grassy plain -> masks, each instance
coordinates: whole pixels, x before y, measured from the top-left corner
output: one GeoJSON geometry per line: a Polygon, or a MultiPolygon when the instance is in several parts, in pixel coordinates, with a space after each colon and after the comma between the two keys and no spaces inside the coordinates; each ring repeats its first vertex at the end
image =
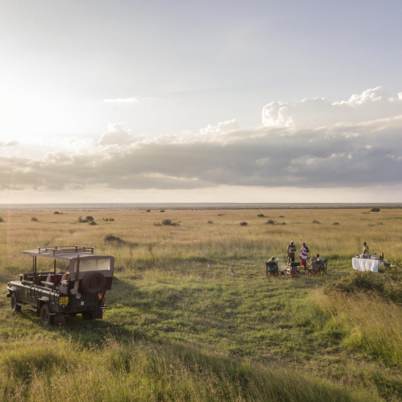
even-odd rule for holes
{"type": "Polygon", "coordinates": [[[4,221],[0,223],[0,400],[9,401],[218,401],[402,401],[402,279],[402,209],[386,209],[374,214],[366,209],[174,210],[67,210],[57,215],[53,210],[2,210],[0,214],[4,221]],[[65,328],[43,329],[36,316],[26,309],[18,316],[11,313],[5,290],[6,282],[30,268],[30,261],[20,255],[20,250],[45,245],[70,245],[75,244],[93,245],[101,252],[116,255],[115,282],[107,300],[109,308],[103,321],[87,322],[75,317],[65,328]],[[265,278],[264,261],[274,254],[283,260],[288,240],[306,241],[313,253],[318,252],[329,260],[327,275],[318,277],[282,278],[265,278]],[[376,252],[381,252],[396,265],[387,274],[357,275],[351,272],[350,258],[359,252],[364,239],[376,252]],[[79,223],[78,216],[94,215],[97,224],[79,223]],[[120,240],[104,241],[108,235],[117,236],[120,240]],[[174,225],[160,224],[165,219],[170,219],[174,225]]]}

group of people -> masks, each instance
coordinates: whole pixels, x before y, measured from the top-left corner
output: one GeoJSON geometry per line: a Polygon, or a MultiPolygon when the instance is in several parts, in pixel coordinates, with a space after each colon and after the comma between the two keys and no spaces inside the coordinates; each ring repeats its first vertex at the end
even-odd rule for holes
{"type": "MultiPolygon", "coordinates": [[[[295,242],[291,241],[287,248],[287,256],[288,268],[289,272],[293,277],[299,273],[299,267],[301,267],[305,272],[310,270],[308,266],[310,250],[306,243],[307,242],[303,242],[299,252],[299,262],[296,261],[296,257],[297,249],[295,242]]],[[[319,254],[316,254],[311,261],[311,273],[317,273],[325,271],[326,267],[325,261],[321,258],[319,254]]],[[[266,275],[275,275],[279,273],[279,267],[277,259],[273,256],[270,260],[266,262],[266,275]]]]}

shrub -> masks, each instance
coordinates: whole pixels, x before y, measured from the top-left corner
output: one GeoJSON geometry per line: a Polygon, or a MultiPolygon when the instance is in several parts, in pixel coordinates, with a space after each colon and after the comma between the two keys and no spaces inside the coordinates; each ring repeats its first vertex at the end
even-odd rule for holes
{"type": "Polygon", "coordinates": [[[375,207],[371,208],[370,212],[379,212],[382,210],[378,207],[375,207]]]}
{"type": "Polygon", "coordinates": [[[31,221],[34,222],[38,222],[38,218],[34,217],[31,217],[31,221]]]}
{"type": "Polygon", "coordinates": [[[210,220],[209,219],[208,224],[213,224],[213,222],[214,221],[210,220]]]}
{"type": "Polygon", "coordinates": [[[96,221],[91,221],[90,220],[89,225],[97,225],[96,221]]]}
{"type": "Polygon", "coordinates": [[[6,222],[4,220],[4,218],[0,217],[0,223],[6,222]]]}
{"type": "Polygon", "coordinates": [[[163,209],[161,209],[160,212],[163,213],[166,211],[163,209]]]}
{"type": "Polygon", "coordinates": [[[125,244],[125,241],[121,238],[118,236],[111,234],[107,234],[109,235],[105,235],[104,240],[105,243],[117,243],[115,244],[121,245],[125,244]]]}
{"type": "Polygon", "coordinates": [[[334,222],[333,225],[336,226],[340,225],[340,223],[338,222],[334,222]]]}
{"type": "Polygon", "coordinates": [[[149,213],[151,212],[151,209],[147,209],[146,212],[149,213]]]}
{"type": "Polygon", "coordinates": [[[180,224],[177,222],[175,222],[170,219],[163,219],[161,223],[162,225],[167,226],[177,226],[180,224]]]}
{"type": "Polygon", "coordinates": [[[60,215],[63,213],[59,211],[54,211],[54,214],[56,215],[60,215]]]}
{"type": "Polygon", "coordinates": [[[270,219],[266,221],[266,224],[273,225],[275,224],[275,221],[271,219],[270,219]]]}
{"type": "Polygon", "coordinates": [[[320,224],[321,222],[317,220],[313,220],[312,223],[315,224],[320,224]]]}
{"type": "Polygon", "coordinates": [[[249,223],[245,221],[241,221],[243,222],[240,222],[240,226],[247,226],[248,224],[249,223]]]}
{"type": "Polygon", "coordinates": [[[260,218],[264,218],[266,216],[262,213],[260,213],[256,215],[258,216],[256,217],[260,218]]]}

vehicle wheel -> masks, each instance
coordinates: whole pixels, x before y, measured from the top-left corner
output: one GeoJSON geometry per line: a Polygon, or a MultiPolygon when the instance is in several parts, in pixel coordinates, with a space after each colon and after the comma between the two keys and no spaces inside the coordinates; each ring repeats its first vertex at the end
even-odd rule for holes
{"type": "Polygon", "coordinates": [[[48,304],[45,303],[41,305],[40,310],[40,314],[39,312],[41,322],[44,326],[48,326],[52,324],[52,317],[50,314],[50,312],[48,304]]]}
{"type": "Polygon", "coordinates": [[[91,320],[95,319],[95,314],[93,312],[87,311],[88,312],[83,312],[82,315],[83,319],[86,320],[91,320]]]}
{"type": "Polygon", "coordinates": [[[97,272],[91,272],[93,273],[88,273],[82,278],[81,283],[81,289],[83,293],[89,293],[93,294],[101,292],[103,292],[105,288],[106,284],[106,279],[101,273],[97,272]]]}
{"type": "Polygon", "coordinates": [[[53,324],[57,326],[64,326],[66,321],[66,318],[64,314],[59,314],[61,313],[57,314],[56,314],[53,319],[53,324]]]}
{"type": "Polygon", "coordinates": [[[17,302],[17,298],[15,293],[12,293],[11,296],[11,308],[13,312],[20,312],[21,310],[21,304],[20,306],[17,302]]]}

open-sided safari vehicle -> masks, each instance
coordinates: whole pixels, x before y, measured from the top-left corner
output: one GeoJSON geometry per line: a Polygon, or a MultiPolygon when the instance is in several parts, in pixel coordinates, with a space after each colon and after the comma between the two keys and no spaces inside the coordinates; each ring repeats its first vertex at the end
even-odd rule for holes
{"type": "Polygon", "coordinates": [[[11,300],[11,307],[13,311],[20,311],[22,305],[29,305],[35,309],[44,325],[56,324],[60,325],[64,324],[66,317],[81,313],[84,319],[100,319],[103,315],[106,291],[111,289],[114,267],[114,256],[96,255],[92,247],[71,246],[73,247],[44,247],[22,252],[32,257],[32,272],[21,274],[20,280],[8,282],[8,296],[11,300]],[[38,256],[48,259],[48,271],[40,272],[38,268],[38,256]],[[49,272],[49,262],[52,268],[49,272]]]}

